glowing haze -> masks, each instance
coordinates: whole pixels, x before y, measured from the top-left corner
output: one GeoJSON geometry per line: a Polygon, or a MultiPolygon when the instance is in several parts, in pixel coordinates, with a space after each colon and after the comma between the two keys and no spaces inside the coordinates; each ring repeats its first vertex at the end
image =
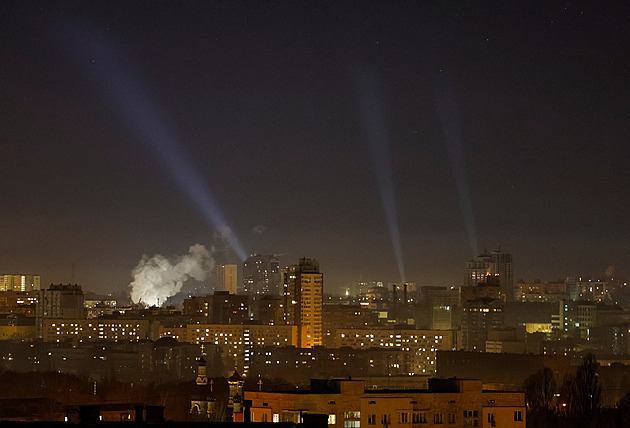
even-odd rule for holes
{"type": "Polygon", "coordinates": [[[143,303],[150,306],[158,306],[166,301],[170,297],[180,292],[184,283],[191,278],[198,281],[204,281],[214,267],[215,262],[210,251],[204,245],[196,244],[190,247],[188,254],[169,258],[158,254],[151,257],[144,255],[132,273],[134,280],[130,285],[131,289],[131,298],[134,303],[143,303]]]}

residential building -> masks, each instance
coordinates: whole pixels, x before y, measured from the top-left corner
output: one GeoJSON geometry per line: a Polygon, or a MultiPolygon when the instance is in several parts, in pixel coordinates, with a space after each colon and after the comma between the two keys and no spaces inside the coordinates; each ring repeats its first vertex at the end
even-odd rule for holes
{"type": "Polygon", "coordinates": [[[218,264],[215,268],[214,277],[215,289],[214,287],[215,292],[218,291],[225,291],[231,294],[237,294],[237,264],[218,264]]]}
{"type": "Polygon", "coordinates": [[[284,324],[284,299],[277,296],[267,295],[263,295],[251,302],[252,315],[253,319],[264,324],[273,325],[284,324]]]}
{"type": "Polygon", "coordinates": [[[36,313],[38,330],[38,336],[42,338],[43,330],[43,320],[48,319],[85,319],[86,313],[84,306],[84,295],[80,285],[74,284],[51,284],[49,289],[39,290],[37,297],[36,313]]]}
{"type": "Polygon", "coordinates": [[[189,343],[216,345],[222,350],[227,368],[237,368],[240,373],[248,374],[250,367],[250,356],[254,348],[268,346],[278,347],[295,346],[298,341],[298,326],[284,325],[236,325],[214,324],[187,324],[183,333],[180,328],[160,327],[159,337],[172,337],[178,339],[183,335],[189,343]]]}
{"type": "Polygon", "coordinates": [[[22,314],[29,317],[36,317],[36,308],[38,291],[2,291],[0,294],[0,313],[7,313],[22,314]]]}
{"type": "Polygon", "coordinates": [[[249,297],[246,295],[237,295],[231,294],[227,291],[215,291],[214,295],[200,296],[194,296],[183,301],[183,315],[197,319],[201,318],[203,323],[212,324],[244,324],[249,318],[249,297]]]}
{"type": "Polygon", "coordinates": [[[435,373],[436,361],[436,350],[451,350],[455,348],[455,336],[452,331],[419,330],[404,328],[380,329],[348,329],[338,328],[336,332],[334,347],[339,348],[348,347],[356,349],[382,348],[387,349],[397,349],[406,353],[411,369],[408,373],[412,375],[430,375],[435,373]]]}
{"type": "Polygon", "coordinates": [[[44,342],[63,342],[72,341],[80,343],[101,340],[108,340],[114,342],[123,341],[158,340],[159,326],[155,320],[143,319],[111,318],[113,319],[102,318],[96,319],[75,319],[53,318],[51,319],[43,319],[42,338],[44,342]]]}
{"type": "Polygon", "coordinates": [[[335,304],[324,304],[322,316],[323,334],[323,346],[330,347],[335,347],[336,330],[340,328],[353,328],[364,329],[377,326],[378,320],[378,312],[370,309],[365,305],[354,305],[333,303],[335,304]]]}
{"type": "Polygon", "coordinates": [[[301,258],[297,265],[291,265],[288,270],[286,291],[284,304],[287,323],[299,326],[299,339],[298,346],[306,348],[322,345],[323,339],[322,313],[323,295],[323,274],[319,270],[319,261],[315,259],[301,258]]]}
{"type": "Polygon", "coordinates": [[[492,276],[498,276],[501,293],[510,301],[516,300],[517,296],[514,287],[512,263],[512,254],[502,252],[499,244],[496,250],[489,253],[486,251],[471,261],[465,263],[465,271],[464,286],[474,286],[487,282],[487,277],[492,276]]]}
{"type": "Polygon", "coordinates": [[[10,313],[0,313],[0,340],[32,340],[36,335],[35,317],[27,317],[22,314],[10,313]]]}
{"type": "Polygon", "coordinates": [[[243,277],[241,293],[251,295],[260,295],[267,294],[278,295],[280,291],[280,273],[278,255],[266,255],[252,254],[243,262],[243,277]]]}
{"type": "Polygon", "coordinates": [[[460,290],[462,310],[461,327],[463,339],[462,347],[466,350],[471,351],[482,351],[486,349],[486,342],[489,330],[498,329],[502,328],[504,324],[504,311],[505,305],[501,297],[500,281],[498,276],[486,276],[485,283],[481,283],[475,286],[463,286],[460,290]]]}
{"type": "Polygon", "coordinates": [[[24,274],[4,274],[0,276],[0,291],[19,291],[23,292],[40,290],[40,275],[24,274]]]}
{"type": "Polygon", "coordinates": [[[429,379],[428,389],[404,390],[366,390],[364,380],[314,380],[309,391],[270,392],[262,391],[245,391],[245,400],[251,400],[251,417],[253,422],[271,421],[301,423],[318,414],[328,418],[328,426],[332,428],[356,428],[363,427],[402,428],[416,426],[497,426],[509,428],[525,428],[525,411],[524,392],[483,391],[481,381],[468,379],[429,379]]]}

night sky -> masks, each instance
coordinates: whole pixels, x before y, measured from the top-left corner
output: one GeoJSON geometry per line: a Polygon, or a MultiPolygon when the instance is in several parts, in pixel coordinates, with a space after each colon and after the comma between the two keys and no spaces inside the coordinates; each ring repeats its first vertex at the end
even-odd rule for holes
{"type": "MultiPolygon", "coordinates": [[[[401,280],[381,190],[394,189],[387,199],[394,202],[406,279],[425,285],[461,284],[464,262],[473,257],[474,247],[491,249],[498,243],[514,257],[515,278],[553,280],[571,275],[600,276],[610,264],[622,277],[630,274],[630,145],[630,11],[626,2],[513,1],[503,2],[371,2],[98,1],[54,2],[4,1],[0,7],[0,126],[1,150],[0,273],[40,273],[43,284],[75,281],[96,292],[125,290],[131,280],[131,272],[143,254],[183,255],[195,243],[224,248],[217,229],[183,183],[197,174],[245,252],[282,253],[283,264],[295,263],[299,257],[320,258],[327,291],[336,291],[356,279],[392,281],[401,280]],[[369,113],[377,113],[380,133],[375,137],[369,113]],[[376,152],[370,142],[382,143],[376,152]]],[[[235,251],[218,251],[217,260],[239,263],[235,251]]]]}

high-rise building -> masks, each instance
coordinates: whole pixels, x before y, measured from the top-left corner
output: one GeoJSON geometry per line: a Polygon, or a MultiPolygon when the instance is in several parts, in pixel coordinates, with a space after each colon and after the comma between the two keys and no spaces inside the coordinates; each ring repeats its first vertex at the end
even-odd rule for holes
{"type": "Polygon", "coordinates": [[[5,274],[0,276],[0,291],[35,291],[40,290],[40,275],[24,274],[5,274]]]}
{"type": "Polygon", "coordinates": [[[487,283],[487,276],[498,276],[500,285],[501,292],[505,295],[508,301],[512,301],[516,300],[513,278],[512,261],[512,254],[502,252],[499,244],[496,250],[489,253],[487,251],[465,264],[465,275],[464,286],[476,286],[481,283],[487,283]]]}
{"type": "Polygon", "coordinates": [[[292,265],[288,268],[287,281],[285,289],[285,310],[287,323],[297,325],[299,329],[298,346],[305,348],[322,345],[323,338],[322,329],[323,273],[319,272],[319,261],[315,259],[301,258],[298,265],[292,265]]]}
{"type": "Polygon", "coordinates": [[[269,294],[274,295],[278,295],[280,291],[280,275],[278,257],[277,255],[266,255],[252,254],[243,262],[243,271],[242,294],[259,295],[269,294]]]}
{"type": "Polygon", "coordinates": [[[232,294],[237,294],[237,264],[220,264],[215,267],[215,291],[226,291],[232,294]]]}

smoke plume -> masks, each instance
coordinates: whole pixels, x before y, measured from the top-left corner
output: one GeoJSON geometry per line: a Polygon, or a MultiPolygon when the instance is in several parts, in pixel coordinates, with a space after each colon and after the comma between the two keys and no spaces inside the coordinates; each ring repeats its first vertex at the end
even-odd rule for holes
{"type": "Polygon", "coordinates": [[[144,255],[132,273],[134,280],[130,285],[131,289],[131,298],[134,303],[143,303],[150,306],[158,306],[166,301],[170,297],[181,291],[183,283],[190,278],[202,282],[214,267],[215,262],[210,251],[204,245],[196,244],[190,247],[188,254],[169,258],[158,254],[151,257],[144,255]]]}

